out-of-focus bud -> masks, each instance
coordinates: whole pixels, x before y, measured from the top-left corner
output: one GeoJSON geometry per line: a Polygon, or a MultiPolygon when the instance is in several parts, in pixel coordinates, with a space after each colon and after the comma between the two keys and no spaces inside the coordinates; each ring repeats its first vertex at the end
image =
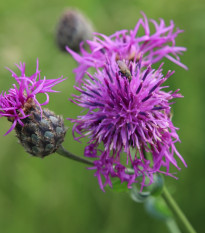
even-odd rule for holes
{"type": "Polygon", "coordinates": [[[66,51],[65,47],[66,45],[70,47],[73,51],[79,52],[80,48],[79,46],[82,41],[84,41],[88,40],[92,38],[93,28],[89,20],[77,10],[71,9],[67,9],[63,14],[59,22],[57,27],[56,40],[59,47],[61,49],[66,51]]]}
{"type": "Polygon", "coordinates": [[[29,110],[29,117],[23,119],[24,127],[19,124],[16,125],[15,130],[18,138],[20,142],[26,150],[29,153],[35,156],[43,158],[44,157],[55,152],[57,150],[64,140],[65,134],[66,134],[66,130],[64,126],[64,122],[62,118],[51,111],[47,109],[42,108],[42,112],[38,106],[34,105],[29,110]]]}

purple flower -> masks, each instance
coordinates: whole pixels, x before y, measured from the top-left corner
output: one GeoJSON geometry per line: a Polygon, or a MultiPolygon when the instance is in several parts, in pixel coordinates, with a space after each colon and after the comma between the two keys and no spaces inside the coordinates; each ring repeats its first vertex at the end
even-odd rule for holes
{"type": "Polygon", "coordinates": [[[7,117],[9,121],[13,122],[11,127],[5,135],[11,132],[15,127],[17,123],[23,126],[22,120],[29,116],[29,110],[33,105],[37,105],[41,108],[42,105],[46,105],[49,101],[49,97],[48,92],[58,92],[52,89],[52,87],[61,82],[65,80],[61,77],[57,79],[52,79],[46,80],[46,78],[40,79],[40,71],[38,68],[38,59],[37,61],[37,67],[35,73],[28,78],[25,74],[25,63],[20,63],[20,65],[16,65],[21,72],[20,77],[11,70],[7,68],[12,74],[12,76],[16,80],[17,84],[13,84],[13,88],[9,88],[8,92],[2,92],[0,96],[0,117],[7,117]],[[46,101],[43,103],[39,103],[36,97],[37,93],[44,93],[46,96],[46,101]]]}
{"type": "Polygon", "coordinates": [[[118,31],[111,36],[107,36],[99,33],[95,33],[94,41],[87,41],[90,49],[90,53],[85,50],[81,44],[81,52],[82,56],[73,51],[67,46],[67,50],[80,65],[73,71],[76,73],[76,82],[79,83],[81,82],[85,72],[89,67],[99,68],[104,66],[107,58],[111,59],[122,60],[124,59],[132,61],[138,59],[143,55],[142,65],[145,66],[155,63],[159,61],[164,57],[165,57],[183,68],[187,69],[187,67],[181,63],[178,55],[182,55],[182,52],[186,51],[186,48],[182,47],[175,46],[175,39],[179,33],[181,33],[184,31],[178,29],[178,27],[174,33],[174,24],[171,20],[169,26],[165,26],[165,23],[163,19],[160,19],[159,25],[155,20],[150,20],[155,27],[155,31],[152,35],[150,32],[150,29],[147,18],[143,12],[142,14],[144,18],[139,19],[134,29],[129,31],[125,30],[118,31]],[[144,29],[144,34],[140,36],[139,30],[144,29]]]}
{"type": "Polygon", "coordinates": [[[178,170],[180,169],[174,155],[175,154],[179,157],[185,166],[187,165],[175,147],[175,143],[180,141],[176,131],[177,129],[173,124],[171,120],[171,109],[172,99],[183,97],[177,92],[180,90],[164,92],[164,89],[168,87],[161,85],[174,73],[169,71],[163,78],[161,66],[155,71],[149,65],[148,68],[141,68],[141,60],[136,63],[129,61],[114,61],[109,62],[93,76],[87,73],[88,77],[84,79],[81,87],[74,87],[80,92],[80,96],[74,95],[74,100],[70,100],[87,111],[84,115],[80,116],[76,119],[69,119],[74,123],[73,132],[75,140],[85,137],[89,138],[88,146],[85,149],[85,156],[90,157],[95,159],[93,169],[97,170],[95,174],[97,177],[102,190],[107,183],[112,187],[111,177],[118,177],[122,182],[126,181],[131,188],[132,183],[139,182],[140,177],[141,187],[148,185],[144,178],[149,177],[149,185],[153,180],[153,173],[160,172],[172,176],[169,170],[172,163],[178,170]],[[130,173],[128,168],[132,168],[134,172],[130,173]],[[100,150],[102,144],[105,150],[100,150]]]}

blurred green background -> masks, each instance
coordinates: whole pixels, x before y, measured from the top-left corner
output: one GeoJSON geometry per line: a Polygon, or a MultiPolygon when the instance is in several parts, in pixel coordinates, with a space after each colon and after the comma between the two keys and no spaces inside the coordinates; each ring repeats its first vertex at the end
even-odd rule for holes
{"type": "MultiPolygon", "coordinates": [[[[179,133],[182,143],[176,145],[188,164],[188,168],[184,168],[180,162],[182,169],[178,174],[179,180],[166,177],[167,186],[198,232],[204,232],[205,191],[204,172],[205,161],[204,136],[204,97],[205,73],[204,69],[205,55],[205,0],[190,1],[192,0],[171,1],[163,0],[148,1],[142,0],[135,1],[85,0],[78,1],[50,0],[43,1],[39,0],[32,1],[24,0],[1,0],[0,5],[0,81],[1,91],[9,89],[13,81],[10,74],[4,67],[8,67],[17,72],[17,68],[13,65],[22,61],[26,62],[27,73],[32,74],[35,70],[36,58],[39,58],[41,73],[48,78],[55,78],[63,75],[69,79],[56,87],[62,93],[50,95],[49,108],[65,117],[76,117],[81,110],[67,101],[73,92],[74,76],[72,71],[77,65],[67,53],[62,53],[56,46],[54,37],[56,25],[62,12],[66,8],[72,6],[78,8],[93,21],[96,30],[107,35],[111,34],[120,29],[132,29],[135,25],[140,16],[140,11],[144,11],[148,17],[155,19],[164,18],[167,24],[172,18],[177,26],[186,31],[177,38],[177,45],[188,47],[187,51],[182,58],[182,62],[189,67],[188,72],[166,60],[166,66],[177,71],[169,83],[173,89],[180,88],[185,98],[178,100],[174,107],[174,124],[181,129],[179,133]]],[[[61,157],[55,154],[44,159],[34,158],[25,153],[23,148],[18,144],[13,132],[7,136],[3,136],[10,126],[8,121],[2,117],[0,121],[0,214],[0,232],[9,233],[46,233],[66,232],[113,233],[152,232],[163,233],[168,231],[165,225],[159,221],[151,218],[145,211],[143,205],[134,203],[127,194],[119,193],[114,193],[108,190],[104,193],[99,189],[97,180],[93,175],[93,171],[88,171],[85,166],[61,157]]],[[[69,128],[64,145],[72,152],[81,155],[83,151],[83,146],[72,139],[71,129],[72,125],[66,120],[66,124],[69,128]]]]}

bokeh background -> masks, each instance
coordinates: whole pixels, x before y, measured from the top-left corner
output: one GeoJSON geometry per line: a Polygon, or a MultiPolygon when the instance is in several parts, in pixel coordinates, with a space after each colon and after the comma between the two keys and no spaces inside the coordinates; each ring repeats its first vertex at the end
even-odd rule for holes
{"type": "MultiPolygon", "coordinates": [[[[64,116],[64,118],[77,116],[81,110],[68,101],[73,92],[74,76],[72,71],[77,65],[67,53],[62,53],[55,45],[55,29],[61,14],[65,8],[72,6],[78,8],[91,19],[97,31],[108,35],[120,29],[132,29],[135,25],[140,16],[140,11],[144,11],[148,17],[155,19],[164,18],[167,24],[172,18],[178,27],[186,31],[177,38],[177,45],[186,46],[188,50],[181,59],[189,68],[188,72],[166,60],[166,68],[175,69],[176,73],[169,82],[173,89],[180,88],[185,99],[178,99],[174,107],[174,124],[180,128],[179,134],[182,142],[176,146],[187,162],[189,168],[184,168],[180,162],[182,169],[178,174],[179,180],[166,177],[167,186],[198,232],[204,232],[205,192],[205,176],[204,121],[205,111],[204,107],[205,65],[205,0],[174,0],[170,1],[164,0],[147,1],[143,0],[128,1],[92,0],[71,1],[57,0],[17,0],[0,0],[0,83],[1,91],[10,88],[13,80],[10,74],[4,67],[8,67],[17,72],[17,68],[13,65],[22,61],[26,62],[27,73],[32,74],[35,70],[36,58],[39,58],[42,74],[49,78],[54,78],[62,75],[69,78],[63,84],[59,84],[57,88],[62,93],[56,94],[51,94],[49,108],[64,116]]],[[[45,233],[68,232],[77,233],[82,232],[97,233],[152,232],[162,233],[169,232],[163,223],[150,217],[144,209],[143,204],[134,203],[126,193],[115,193],[109,190],[104,193],[100,190],[97,181],[93,176],[93,171],[88,171],[85,166],[61,157],[55,154],[44,159],[34,158],[25,153],[23,148],[17,143],[14,132],[4,137],[3,135],[11,125],[7,120],[2,118],[0,124],[0,232],[9,233],[45,233]]],[[[83,155],[83,144],[76,143],[72,138],[71,129],[72,125],[66,120],[66,124],[69,128],[64,146],[74,153],[83,155]]]]}

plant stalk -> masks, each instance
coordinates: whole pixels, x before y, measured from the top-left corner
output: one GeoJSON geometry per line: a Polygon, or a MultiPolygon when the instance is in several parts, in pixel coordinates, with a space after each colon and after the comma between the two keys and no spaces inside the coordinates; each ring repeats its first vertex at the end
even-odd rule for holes
{"type": "Polygon", "coordinates": [[[196,233],[196,232],[184,214],[177,204],[173,198],[170,194],[166,187],[164,186],[162,194],[162,197],[165,201],[167,205],[170,209],[172,211],[173,215],[178,222],[181,227],[183,227],[183,230],[188,233],[196,233]]]}
{"type": "Polygon", "coordinates": [[[65,157],[76,161],[79,162],[89,165],[92,165],[93,167],[94,163],[90,160],[86,159],[75,155],[68,151],[61,145],[56,152],[60,155],[65,157]]]}

